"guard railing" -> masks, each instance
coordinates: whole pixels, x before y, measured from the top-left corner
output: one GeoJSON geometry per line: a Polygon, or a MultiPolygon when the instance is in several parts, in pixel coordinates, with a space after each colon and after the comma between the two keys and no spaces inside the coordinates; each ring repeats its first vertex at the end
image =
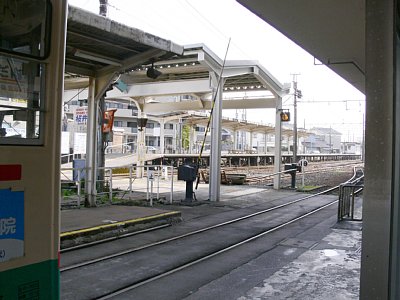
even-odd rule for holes
{"type": "Polygon", "coordinates": [[[348,220],[349,221],[362,221],[362,218],[355,218],[355,202],[357,194],[361,193],[364,187],[363,182],[364,175],[356,177],[343,184],[339,185],[339,192],[338,215],[338,221],[348,220]]]}
{"type": "MultiPolygon", "coordinates": [[[[172,203],[174,191],[174,180],[176,180],[173,166],[155,165],[138,166],[130,165],[121,167],[102,167],[97,169],[104,174],[101,180],[96,180],[95,191],[97,204],[102,203],[107,203],[111,204],[117,200],[116,198],[141,199],[146,199],[151,207],[153,205],[153,201],[160,198],[160,188],[168,189],[167,196],[169,193],[169,203],[172,203]],[[120,169],[128,169],[128,173],[120,174],[115,171],[120,169]],[[140,179],[136,174],[142,174],[140,179]]],[[[91,182],[87,180],[89,168],[81,167],[74,168],[61,168],[61,189],[62,205],[75,206],[80,207],[87,194],[87,187],[91,185],[91,182]]]]}

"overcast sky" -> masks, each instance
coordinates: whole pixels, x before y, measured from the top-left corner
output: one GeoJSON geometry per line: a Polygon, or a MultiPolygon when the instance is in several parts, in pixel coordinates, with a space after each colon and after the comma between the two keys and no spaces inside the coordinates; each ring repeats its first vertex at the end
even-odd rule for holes
{"type": "MultiPolygon", "coordinates": [[[[231,37],[231,44],[228,54],[228,59],[251,60],[257,60],[275,77],[282,83],[291,82],[294,77],[290,74],[298,73],[298,88],[302,91],[303,97],[298,103],[298,120],[300,128],[305,123],[306,128],[315,127],[331,127],[342,132],[344,140],[353,140],[353,136],[360,138],[362,133],[362,123],[365,96],[325,66],[315,65],[313,57],[299,47],[255,15],[233,0],[109,0],[108,17],[119,22],[145,31],[169,40],[181,45],[203,43],[220,57],[224,57],[229,39],[231,37]]],[[[247,119],[255,122],[273,123],[274,110],[260,111],[247,110],[247,119]]],[[[69,4],[97,13],[99,9],[99,0],[69,0],[69,4]]],[[[284,108],[293,109],[293,97],[285,97],[284,102],[284,108]]],[[[233,116],[235,112],[230,111],[223,114],[233,116]]]]}

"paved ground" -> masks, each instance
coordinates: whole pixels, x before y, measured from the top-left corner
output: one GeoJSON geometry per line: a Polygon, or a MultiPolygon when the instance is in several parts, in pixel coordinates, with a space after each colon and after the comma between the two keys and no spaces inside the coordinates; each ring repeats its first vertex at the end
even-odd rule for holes
{"type": "MultiPolygon", "coordinates": [[[[283,241],[274,249],[267,254],[261,255],[229,273],[205,285],[193,292],[189,299],[236,299],[240,300],[261,299],[358,299],[359,291],[359,278],[361,243],[361,224],[336,225],[336,216],[333,216],[313,228],[294,237],[283,241]]],[[[131,206],[108,206],[91,209],[76,209],[62,211],[62,230],[64,234],[81,229],[91,230],[90,225],[95,231],[100,226],[118,224],[125,221],[133,222],[137,220],[148,222],[147,218],[158,216],[171,219],[170,213],[176,213],[178,218],[182,217],[184,222],[189,222],[202,216],[247,208],[260,204],[267,198],[272,204],[275,199],[294,196],[294,191],[286,190],[276,191],[270,188],[249,186],[221,186],[221,200],[216,203],[208,203],[208,185],[201,185],[196,194],[199,201],[188,205],[182,205],[179,200],[184,199],[184,189],[178,184],[175,188],[173,205],[154,202],[155,207],[131,206]]]]}

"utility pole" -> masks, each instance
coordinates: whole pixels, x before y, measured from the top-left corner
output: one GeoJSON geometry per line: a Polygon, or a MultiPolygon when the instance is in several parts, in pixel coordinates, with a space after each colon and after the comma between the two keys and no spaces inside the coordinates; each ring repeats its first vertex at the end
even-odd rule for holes
{"type": "Polygon", "coordinates": [[[108,0],[99,0],[100,7],[99,8],[99,15],[106,17],[107,17],[107,10],[108,0]]]}
{"type": "Polygon", "coordinates": [[[297,142],[298,142],[297,131],[297,98],[301,98],[303,96],[302,95],[301,91],[297,89],[297,76],[301,74],[296,73],[298,74],[290,74],[293,76],[294,102],[294,110],[293,123],[294,121],[293,128],[293,163],[297,163],[297,151],[298,147],[297,142]]]}

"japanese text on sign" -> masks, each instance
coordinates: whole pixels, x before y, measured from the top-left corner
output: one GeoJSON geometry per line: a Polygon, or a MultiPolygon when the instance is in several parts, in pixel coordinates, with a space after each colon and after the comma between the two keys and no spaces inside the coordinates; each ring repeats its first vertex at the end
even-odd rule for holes
{"type": "Polygon", "coordinates": [[[0,236],[3,235],[15,234],[16,232],[16,219],[12,217],[8,217],[10,218],[4,218],[0,219],[0,236]]]}
{"type": "Polygon", "coordinates": [[[87,107],[78,107],[75,112],[75,123],[79,125],[86,125],[88,120],[88,111],[87,107]]]}

